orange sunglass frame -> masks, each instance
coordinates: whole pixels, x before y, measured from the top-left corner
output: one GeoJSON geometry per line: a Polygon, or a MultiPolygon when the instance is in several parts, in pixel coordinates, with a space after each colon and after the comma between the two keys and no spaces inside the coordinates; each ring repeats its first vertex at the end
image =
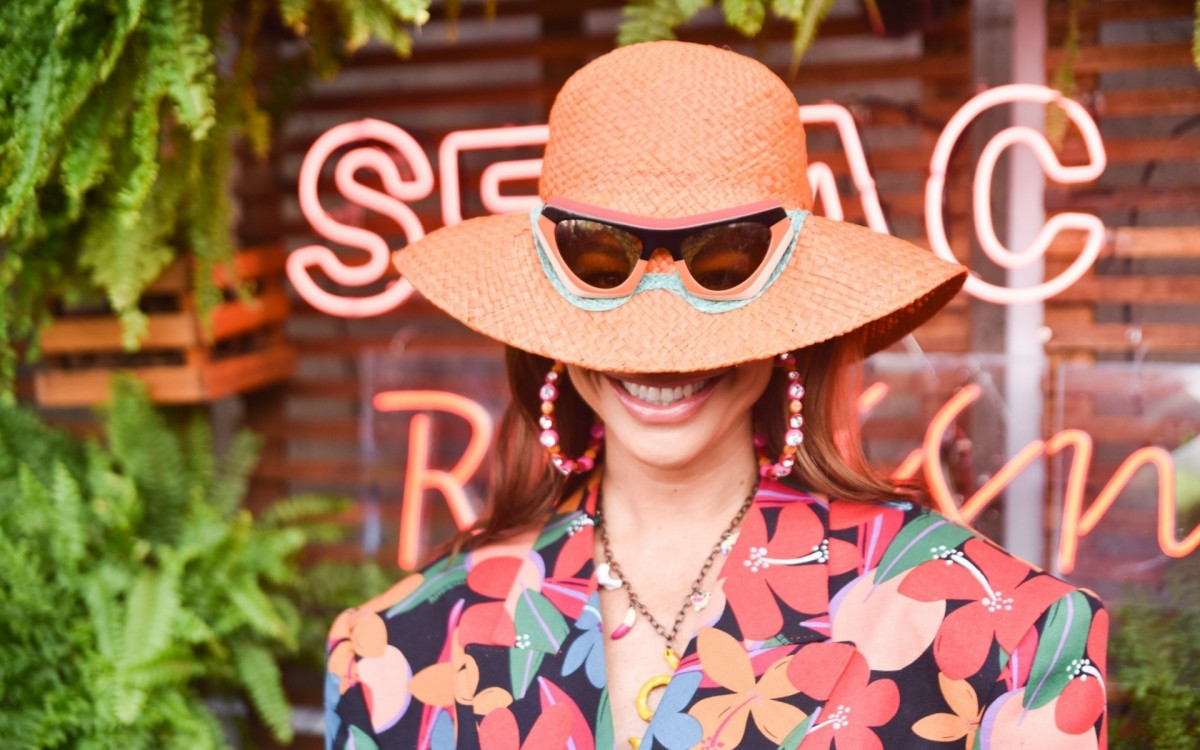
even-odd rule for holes
{"type": "Polygon", "coordinates": [[[607,209],[564,198],[549,198],[541,208],[535,227],[552,267],[567,289],[577,296],[588,298],[610,298],[627,296],[634,292],[645,273],[651,257],[660,247],[670,253],[683,286],[688,293],[698,298],[712,300],[740,300],[752,298],[759,293],[792,240],[793,228],[788,212],[776,201],[765,201],[707,213],[670,219],[655,219],[607,209]],[[760,223],[771,231],[770,245],[758,267],[743,281],[728,289],[714,290],[703,286],[693,277],[683,257],[682,245],[685,240],[699,232],[722,225],[743,222],[760,223]],[[614,227],[633,235],[642,243],[641,254],[626,280],[611,288],[596,287],[583,281],[567,266],[555,239],[555,228],[559,222],[572,219],[590,221],[614,227]]]}

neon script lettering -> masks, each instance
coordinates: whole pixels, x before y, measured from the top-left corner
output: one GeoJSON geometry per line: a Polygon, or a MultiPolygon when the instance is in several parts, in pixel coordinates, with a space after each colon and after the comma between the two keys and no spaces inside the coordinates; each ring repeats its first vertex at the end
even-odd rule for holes
{"type": "MultiPolygon", "coordinates": [[[[1057,566],[1060,573],[1069,574],[1075,569],[1079,539],[1093,531],[1141,466],[1152,466],[1157,472],[1157,537],[1160,548],[1167,556],[1182,558],[1200,548],[1200,525],[1180,540],[1176,532],[1177,517],[1175,487],[1176,472],[1172,456],[1161,447],[1149,446],[1134,451],[1120,465],[1089,506],[1085,501],[1086,480],[1093,456],[1093,439],[1084,431],[1067,428],[1044,441],[1036,440],[1021,450],[959,506],[948,484],[939,449],[942,437],[956,419],[982,395],[980,387],[971,383],[959,390],[933,415],[920,447],[913,450],[893,472],[893,479],[911,478],[921,471],[941,513],[968,526],[1020,473],[1041,455],[1053,456],[1068,448],[1072,449],[1062,511],[1057,566]]],[[[444,412],[465,419],[472,428],[466,451],[450,471],[431,468],[432,417],[423,413],[414,414],[410,423],[404,494],[400,522],[398,563],[407,570],[417,566],[427,489],[441,493],[459,530],[466,529],[477,520],[464,488],[481,465],[491,439],[493,423],[485,407],[462,395],[439,391],[392,391],[376,394],[374,404],[378,411],[444,412]]],[[[878,381],[864,390],[856,403],[861,414],[867,414],[888,395],[888,386],[878,381]]]]}
{"type": "MultiPolygon", "coordinates": [[[[1069,575],[1075,568],[1079,540],[1092,531],[1141,467],[1149,465],[1156,469],[1158,477],[1157,504],[1157,541],[1163,552],[1170,557],[1184,557],[1200,547],[1200,526],[1195,527],[1182,541],[1176,536],[1176,472],[1172,456],[1160,446],[1138,448],[1123,461],[1092,502],[1085,508],[1086,480],[1093,456],[1093,441],[1090,435],[1079,429],[1066,429],[1045,440],[1033,441],[1008,461],[960,505],[955,501],[944,472],[939,448],[943,436],[953,423],[982,394],[979,386],[971,384],[960,389],[938,410],[928,426],[921,447],[911,451],[892,474],[897,479],[911,478],[922,470],[931,495],[944,515],[967,525],[1010,484],[1015,477],[1041,455],[1053,456],[1068,448],[1073,448],[1064,495],[1057,562],[1058,572],[1069,575]]],[[[871,407],[882,398],[875,394],[871,407]]],[[[868,391],[882,385],[876,382],[868,391]]]]}

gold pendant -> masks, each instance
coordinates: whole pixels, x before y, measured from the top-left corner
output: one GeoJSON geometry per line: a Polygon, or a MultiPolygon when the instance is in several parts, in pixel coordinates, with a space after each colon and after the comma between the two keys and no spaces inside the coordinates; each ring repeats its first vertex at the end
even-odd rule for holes
{"type": "MultiPolygon", "coordinates": [[[[667,647],[664,652],[664,659],[673,672],[669,674],[662,674],[649,678],[639,689],[636,700],[636,707],[638,715],[643,721],[648,722],[652,719],[654,713],[649,706],[649,698],[652,692],[659,688],[666,688],[679,664],[679,659],[671,647],[667,647]]],[[[638,750],[639,740],[631,737],[630,742],[634,750],[638,750]]]]}

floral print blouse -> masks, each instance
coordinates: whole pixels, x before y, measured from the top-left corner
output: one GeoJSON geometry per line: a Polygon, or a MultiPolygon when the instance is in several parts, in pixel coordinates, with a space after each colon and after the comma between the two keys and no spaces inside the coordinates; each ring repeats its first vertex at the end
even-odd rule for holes
{"type": "MultiPolygon", "coordinates": [[[[764,479],[723,567],[708,610],[713,616],[687,646],[640,744],[643,750],[762,748],[792,750],[1106,748],[1105,651],[1108,616],[1094,597],[1040,571],[935,513],[906,502],[866,504],[824,498],[764,479]]],[[[327,746],[339,750],[478,748],[482,750],[629,750],[629,739],[613,737],[593,553],[593,516],[598,488],[597,482],[560,504],[541,530],[435,563],[335,621],[330,634],[325,690],[327,746]]]]}

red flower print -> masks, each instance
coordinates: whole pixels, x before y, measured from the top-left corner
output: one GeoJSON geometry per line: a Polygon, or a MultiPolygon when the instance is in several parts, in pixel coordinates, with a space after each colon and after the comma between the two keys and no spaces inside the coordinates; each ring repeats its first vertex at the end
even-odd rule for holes
{"type": "Polygon", "coordinates": [[[799,750],[827,750],[836,742],[837,747],[858,750],[882,750],[883,745],[871,727],[883,726],[894,716],[899,707],[899,691],[894,681],[888,679],[870,680],[870,668],[865,657],[850,644],[834,642],[811,644],[797,652],[788,666],[788,678],[802,692],[825,703],[812,717],[812,722],[799,750]]]}
{"type": "Polygon", "coordinates": [[[478,734],[481,750],[542,750],[565,747],[575,722],[570,708],[565,702],[543,708],[523,744],[520,739],[520,732],[515,716],[509,708],[496,709],[487,714],[478,727],[478,734]]]}
{"type": "Polygon", "coordinates": [[[592,563],[594,540],[592,520],[581,512],[571,525],[568,537],[559,550],[552,572],[543,583],[541,591],[567,619],[578,620],[595,585],[588,579],[595,575],[580,577],[579,572],[592,563]]]}
{"type": "Polygon", "coordinates": [[[1038,574],[1030,577],[1031,566],[979,539],[971,539],[964,544],[962,550],[952,548],[931,550],[936,558],[913,569],[900,588],[900,593],[920,601],[955,600],[973,600],[947,616],[934,643],[934,657],[940,669],[951,679],[964,679],[976,673],[983,665],[994,638],[1004,651],[1011,654],[1035,622],[1052,603],[1072,590],[1069,585],[1048,575],[1038,574]]]}
{"type": "Polygon", "coordinates": [[[855,568],[859,557],[853,546],[840,540],[826,538],[824,525],[807,503],[793,502],[779,512],[774,535],[768,538],[767,522],[758,507],[752,507],[745,519],[738,539],[722,571],[723,589],[745,640],[763,640],[773,637],[782,629],[783,619],[776,597],[798,612],[809,614],[828,612],[828,576],[855,568]]]}
{"type": "Polygon", "coordinates": [[[902,528],[905,518],[905,512],[895,507],[872,503],[841,502],[831,506],[828,523],[831,530],[843,530],[857,527],[858,532],[856,536],[859,561],[858,571],[860,574],[877,566],[897,533],[902,528]]]}
{"type": "Polygon", "coordinates": [[[500,544],[473,551],[468,558],[467,586],[471,591],[498,601],[478,602],[468,607],[463,616],[460,633],[461,644],[479,643],[491,645],[511,646],[515,638],[514,616],[517,600],[525,590],[540,591],[543,583],[544,564],[540,555],[531,549],[536,533],[526,533],[500,544]]]}

